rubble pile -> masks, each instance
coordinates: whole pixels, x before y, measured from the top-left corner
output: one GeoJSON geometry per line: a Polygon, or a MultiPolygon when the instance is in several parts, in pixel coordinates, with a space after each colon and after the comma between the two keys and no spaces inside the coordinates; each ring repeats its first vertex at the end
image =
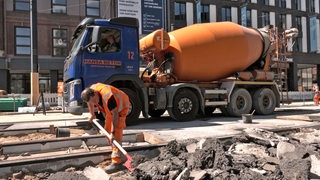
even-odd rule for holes
{"type": "Polygon", "coordinates": [[[230,140],[204,139],[198,141],[194,140],[190,140],[183,142],[172,141],[166,146],[159,149],[158,153],[152,152],[153,157],[141,157],[141,153],[133,158],[137,161],[133,164],[138,168],[131,174],[138,179],[233,179],[302,179],[319,178],[320,173],[319,158],[320,148],[319,131],[310,129],[297,133],[291,133],[285,137],[274,133],[259,129],[246,129],[243,136],[235,137],[230,140]]]}
{"type": "Polygon", "coordinates": [[[146,180],[153,179],[176,179],[180,180],[195,179],[298,179],[320,179],[320,131],[315,129],[301,129],[297,132],[275,133],[260,129],[251,129],[245,129],[243,135],[224,139],[217,139],[209,138],[197,140],[191,139],[182,142],[172,141],[165,146],[160,148],[129,153],[134,157],[131,166],[137,168],[132,172],[126,170],[116,173],[110,175],[104,174],[100,164],[94,169],[86,170],[76,169],[63,172],[47,173],[42,173],[34,175],[35,179],[86,179],[86,177],[90,179],[97,175],[97,171],[101,174],[100,179],[111,179],[115,180],[126,179],[141,179],[146,180]]]}

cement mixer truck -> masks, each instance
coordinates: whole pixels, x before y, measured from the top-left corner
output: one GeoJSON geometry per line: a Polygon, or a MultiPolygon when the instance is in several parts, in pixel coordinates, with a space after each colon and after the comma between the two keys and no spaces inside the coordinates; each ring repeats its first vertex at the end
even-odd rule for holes
{"type": "Polygon", "coordinates": [[[109,84],[123,90],[130,97],[130,109],[127,119],[127,124],[137,123],[141,111],[145,117],[159,117],[167,111],[172,118],[178,121],[188,121],[194,119],[199,115],[211,115],[217,107],[226,115],[235,116],[251,113],[254,109],[257,114],[271,114],[280,104],[280,97],[278,87],[274,80],[274,73],[269,70],[272,55],[275,48],[274,42],[270,37],[268,29],[256,29],[244,27],[231,22],[223,22],[196,24],[170,32],[166,32],[162,30],[157,30],[139,40],[138,28],[139,24],[136,18],[118,17],[109,20],[86,18],[78,25],[73,34],[74,45],[65,61],[64,72],[64,98],[68,111],[73,114],[82,114],[85,104],[81,102],[80,94],[83,89],[97,82],[109,84]],[[101,40],[111,35],[119,45],[119,50],[111,52],[105,52],[101,51],[103,45],[101,40]],[[141,67],[141,62],[145,62],[146,66],[141,67]]]}

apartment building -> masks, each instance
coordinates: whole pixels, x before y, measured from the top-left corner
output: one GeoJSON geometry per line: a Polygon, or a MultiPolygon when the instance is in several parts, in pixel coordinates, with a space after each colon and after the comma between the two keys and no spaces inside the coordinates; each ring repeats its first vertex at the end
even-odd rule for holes
{"type": "MultiPolygon", "coordinates": [[[[63,68],[64,60],[72,46],[71,37],[74,29],[81,20],[86,17],[94,17],[109,18],[114,11],[109,8],[113,6],[111,1],[103,0],[37,0],[37,9],[38,53],[38,67],[40,92],[52,93],[57,92],[57,82],[62,81],[63,75],[63,68]]],[[[0,89],[6,90],[10,93],[30,93],[30,84],[31,60],[31,43],[30,20],[30,0],[0,0],[0,78],[0,89]]]]}
{"type": "MultiPolygon", "coordinates": [[[[299,35],[294,42],[290,42],[288,49],[292,54],[289,59],[288,80],[289,91],[308,91],[312,90],[312,86],[315,82],[320,83],[320,27],[319,0],[176,0],[172,1],[168,0],[148,0],[148,3],[155,3],[161,4],[164,15],[164,28],[169,31],[197,23],[227,21],[231,21],[248,27],[259,28],[269,25],[278,27],[280,32],[286,29],[294,27],[298,28],[299,35]]],[[[40,91],[47,92],[56,92],[57,88],[56,83],[62,80],[64,59],[72,45],[71,40],[72,31],[79,22],[86,17],[96,17],[107,18],[114,17],[119,15],[119,7],[126,3],[138,4],[147,2],[145,1],[131,0],[130,2],[121,0],[43,0],[37,1],[38,19],[38,45],[40,85],[40,91]]],[[[0,38],[0,89],[4,89],[12,93],[30,93],[30,71],[31,67],[30,52],[30,43],[29,0],[6,0],[0,2],[0,34],[4,34],[0,38]]]]}

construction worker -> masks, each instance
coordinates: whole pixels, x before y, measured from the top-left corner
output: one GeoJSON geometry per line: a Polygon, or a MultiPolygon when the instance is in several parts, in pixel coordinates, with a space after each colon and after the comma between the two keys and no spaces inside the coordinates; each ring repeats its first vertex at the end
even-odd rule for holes
{"type": "Polygon", "coordinates": [[[319,92],[317,89],[314,94],[314,103],[315,105],[319,105],[319,101],[320,97],[319,92]]]}
{"type": "MultiPolygon", "coordinates": [[[[105,118],[104,129],[111,135],[110,139],[106,138],[112,143],[113,137],[118,143],[122,143],[123,130],[126,126],[126,118],[129,108],[130,103],[129,98],[124,92],[110,85],[100,83],[92,84],[89,88],[84,89],[81,95],[82,100],[87,103],[89,109],[90,115],[89,120],[91,123],[93,119],[97,119],[94,110],[95,106],[101,113],[105,114],[105,118]]],[[[124,167],[122,164],[121,151],[115,146],[110,143],[112,148],[112,153],[111,155],[112,163],[105,169],[107,173],[112,173],[123,169],[124,167]]]]}

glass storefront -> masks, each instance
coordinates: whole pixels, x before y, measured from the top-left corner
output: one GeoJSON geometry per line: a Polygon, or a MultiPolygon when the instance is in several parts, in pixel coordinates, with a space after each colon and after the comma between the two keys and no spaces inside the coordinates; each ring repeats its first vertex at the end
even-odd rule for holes
{"type": "MultiPolygon", "coordinates": [[[[28,94],[31,92],[30,87],[31,80],[30,82],[30,74],[28,73],[18,73],[16,74],[10,74],[11,79],[11,83],[10,87],[11,93],[20,94],[28,94]]],[[[51,91],[51,78],[49,73],[40,73],[39,76],[39,92],[48,93],[52,92],[51,91]]],[[[62,74],[59,74],[58,81],[62,81],[62,74]]],[[[57,84],[53,85],[56,86],[57,86],[57,84]]]]}

